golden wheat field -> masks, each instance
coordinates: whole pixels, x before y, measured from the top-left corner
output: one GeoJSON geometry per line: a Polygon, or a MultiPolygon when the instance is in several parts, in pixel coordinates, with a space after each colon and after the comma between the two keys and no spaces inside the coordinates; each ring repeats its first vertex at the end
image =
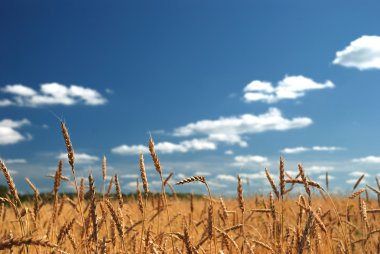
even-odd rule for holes
{"type": "Polygon", "coordinates": [[[11,175],[4,162],[0,160],[0,166],[8,185],[8,194],[0,198],[0,253],[213,253],[282,253],[286,254],[299,253],[380,253],[380,186],[367,186],[361,189],[357,188],[363,177],[360,177],[347,196],[333,196],[328,193],[328,175],[323,186],[309,177],[300,163],[298,176],[292,177],[287,174],[283,159],[279,163],[279,179],[273,179],[269,171],[264,169],[272,191],[264,195],[245,193],[240,176],[236,181],[236,199],[213,196],[204,176],[191,176],[176,183],[177,185],[190,184],[200,184],[209,194],[205,196],[193,195],[176,195],[169,180],[173,174],[163,171],[151,137],[149,144],[151,158],[162,183],[161,192],[153,194],[149,190],[149,182],[146,176],[143,154],[135,160],[140,166],[141,179],[137,181],[136,195],[127,197],[122,194],[117,174],[108,181],[106,160],[104,156],[102,171],[103,181],[95,183],[92,175],[88,175],[88,187],[83,178],[77,179],[75,172],[75,153],[65,124],[61,122],[62,132],[72,173],[70,177],[62,175],[63,161],[59,161],[49,194],[43,196],[30,180],[26,179],[34,194],[33,201],[21,201],[11,175]],[[74,196],[61,195],[60,186],[62,181],[66,181],[77,190],[74,196]],[[295,186],[303,188],[302,192],[295,191],[295,186]],[[103,187],[103,192],[96,192],[103,187]]]}

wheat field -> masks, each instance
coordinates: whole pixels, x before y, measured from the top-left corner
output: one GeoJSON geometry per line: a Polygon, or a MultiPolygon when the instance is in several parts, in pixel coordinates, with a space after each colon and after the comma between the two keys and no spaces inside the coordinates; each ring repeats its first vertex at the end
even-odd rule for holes
{"type": "Polygon", "coordinates": [[[328,191],[328,174],[323,185],[307,177],[307,174],[300,163],[298,167],[299,173],[295,178],[288,175],[282,157],[279,163],[279,179],[274,179],[267,168],[265,172],[272,191],[264,195],[245,193],[241,178],[237,175],[236,184],[236,198],[229,198],[213,196],[204,176],[190,176],[176,183],[178,191],[185,184],[198,184],[207,191],[208,195],[177,195],[169,181],[174,173],[164,172],[154,147],[154,141],[150,137],[149,148],[151,158],[162,184],[160,193],[151,193],[146,175],[144,158],[142,154],[135,160],[139,165],[141,178],[137,180],[136,195],[126,196],[122,194],[118,176],[107,177],[107,160],[103,157],[102,173],[103,181],[95,183],[92,174],[86,179],[77,179],[75,171],[75,151],[65,124],[61,121],[60,125],[66,148],[72,176],[62,176],[63,161],[59,161],[57,169],[52,179],[52,192],[43,195],[29,179],[25,179],[33,192],[33,199],[29,201],[21,201],[17,189],[11,175],[4,162],[0,160],[0,167],[8,186],[8,193],[0,199],[0,253],[189,253],[281,253],[285,254],[318,253],[380,253],[380,184],[377,179],[377,186],[366,185],[366,187],[358,188],[364,176],[358,179],[351,192],[344,196],[330,195],[328,191]],[[64,195],[60,190],[62,180],[75,187],[75,195],[64,195]]]}

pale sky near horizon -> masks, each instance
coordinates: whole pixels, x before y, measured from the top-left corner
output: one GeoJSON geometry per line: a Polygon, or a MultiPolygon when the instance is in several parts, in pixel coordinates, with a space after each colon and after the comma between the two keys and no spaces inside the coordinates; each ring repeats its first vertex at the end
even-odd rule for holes
{"type": "MultiPolygon", "coordinates": [[[[119,173],[124,192],[134,191],[140,150],[144,153],[148,176],[153,189],[159,190],[159,181],[147,149],[149,134],[154,138],[157,151],[166,175],[174,171],[173,182],[185,177],[197,174],[205,175],[215,194],[233,195],[236,191],[237,174],[250,181],[245,193],[264,192],[269,188],[263,169],[267,166],[276,178],[280,156],[284,156],[286,169],[291,174],[297,174],[297,163],[302,163],[310,178],[323,183],[326,171],[330,176],[330,191],[347,192],[359,176],[366,174],[363,183],[376,186],[375,178],[380,176],[380,99],[380,15],[380,3],[376,1],[242,1],[238,3],[231,1],[113,1],[112,5],[101,1],[40,1],[33,3],[26,1],[1,1],[0,8],[0,156],[11,170],[20,192],[30,191],[24,179],[28,177],[43,191],[51,190],[52,182],[43,176],[54,173],[60,158],[65,159],[65,148],[57,117],[65,120],[77,154],[77,175],[86,177],[91,170],[96,177],[97,186],[101,186],[101,157],[106,154],[109,175],[119,173]]],[[[199,191],[197,185],[175,187],[177,191],[199,191]]],[[[65,163],[65,175],[70,176],[69,165],[65,163]]],[[[6,183],[0,175],[0,184],[6,183]]]]}

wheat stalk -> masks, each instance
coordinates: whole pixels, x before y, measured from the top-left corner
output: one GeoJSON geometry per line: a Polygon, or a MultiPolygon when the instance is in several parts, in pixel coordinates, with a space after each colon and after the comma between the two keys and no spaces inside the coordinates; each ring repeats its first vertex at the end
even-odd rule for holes
{"type": "Polygon", "coordinates": [[[97,218],[96,209],[95,194],[96,196],[95,189],[95,185],[93,177],[91,173],[88,178],[89,182],[90,194],[91,194],[90,201],[90,211],[93,228],[93,234],[92,234],[95,245],[96,252],[98,252],[98,229],[97,218]]]}
{"type": "Polygon", "coordinates": [[[4,240],[0,240],[0,250],[3,250],[10,249],[15,246],[30,245],[34,245],[44,247],[52,248],[56,251],[60,252],[61,253],[68,253],[64,251],[59,249],[57,245],[52,243],[47,240],[42,238],[25,237],[13,238],[12,236],[12,238],[4,240]]]}

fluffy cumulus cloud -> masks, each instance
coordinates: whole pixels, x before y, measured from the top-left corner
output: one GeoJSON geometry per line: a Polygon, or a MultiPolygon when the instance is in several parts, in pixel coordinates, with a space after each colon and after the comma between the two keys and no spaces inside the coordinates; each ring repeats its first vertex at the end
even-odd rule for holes
{"type": "Polygon", "coordinates": [[[242,155],[238,156],[235,156],[234,159],[234,163],[232,163],[236,166],[242,166],[240,167],[246,166],[250,166],[254,164],[259,164],[264,166],[268,166],[270,164],[268,158],[263,156],[255,155],[242,155]]]}
{"type": "Polygon", "coordinates": [[[11,98],[0,99],[0,106],[4,107],[12,105],[26,107],[36,107],[46,105],[63,105],[68,106],[77,104],[81,104],[93,106],[106,104],[107,100],[99,92],[93,89],[81,86],[73,85],[67,86],[57,83],[47,83],[41,85],[39,91],[34,90],[34,89],[21,84],[7,85],[0,90],[1,92],[10,96],[11,98]]]}
{"type": "Polygon", "coordinates": [[[376,164],[380,164],[380,156],[368,156],[366,157],[356,158],[352,160],[352,162],[359,163],[363,163],[376,164]]]}
{"type": "Polygon", "coordinates": [[[351,42],[347,47],[340,51],[336,52],[336,56],[333,63],[339,65],[346,67],[351,67],[356,68],[360,70],[375,69],[380,69],[380,36],[369,36],[365,35],[351,42]]]}
{"type": "MultiPolygon", "coordinates": [[[[217,148],[216,144],[210,141],[203,139],[193,139],[191,140],[185,140],[178,143],[166,142],[160,142],[155,144],[155,150],[160,153],[166,154],[177,153],[184,153],[194,151],[214,150],[217,148]]],[[[149,153],[148,147],[141,145],[122,145],[112,149],[112,153],[123,155],[133,155],[141,153],[139,152],[145,153],[149,153]]]]}
{"type": "Polygon", "coordinates": [[[18,120],[20,121],[8,119],[4,119],[0,121],[0,145],[4,145],[15,144],[22,141],[29,139],[28,135],[24,135],[20,133],[18,129],[26,125],[30,125],[30,121],[26,119],[18,120]]]}
{"type": "Polygon", "coordinates": [[[318,146],[308,147],[304,147],[300,146],[302,147],[285,148],[281,150],[281,153],[288,154],[297,154],[310,151],[327,152],[331,152],[343,150],[345,149],[341,147],[331,146],[318,146]]]}
{"type": "Polygon", "coordinates": [[[174,129],[174,136],[183,137],[195,135],[206,135],[208,140],[216,142],[223,142],[229,144],[237,144],[243,147],[247,146],[247,142],[243,139],[242,135],[260,133],[270,131],[284,131],[292,129],[303,128],[312,124],[312,119],[305,117],[297,117],[290,119],[285,118],[279,109],[275,108],[270,108],[268,112],[260,115],[246,114],[238,116],[227,117],[223,117],[216,120],[203,120],[188,124],[184,126],[174,129]]]}
{"type": "MultiPolygon", "coordinates": [[[[99,157],[91,155],[84,153],[75,153],[75,163],[80,164],[91,164],[95,162],[99,161],[99,157]]],[[[56,157],[59,159],[63,160],[67,160],[67,153],[61,153],[56,157]]]]}
{"type": "Polygon", "coordinates": [[[248,84],[244,89],[244,99],[246,103],[255,102],[259,101],[267,103],[275,103],[281,100],[292,100],[297,99],[304,96],[307,91],[314,90],[318,90],[330,88],[334,88],[335,86],[332,82],[328,80],[323,83],[319,83],[309,78],[299,75],[297,76],[287,76],[282,80],[278,82],[277,86],[274,87],[270,82],[255,80],[248,84]]]}

